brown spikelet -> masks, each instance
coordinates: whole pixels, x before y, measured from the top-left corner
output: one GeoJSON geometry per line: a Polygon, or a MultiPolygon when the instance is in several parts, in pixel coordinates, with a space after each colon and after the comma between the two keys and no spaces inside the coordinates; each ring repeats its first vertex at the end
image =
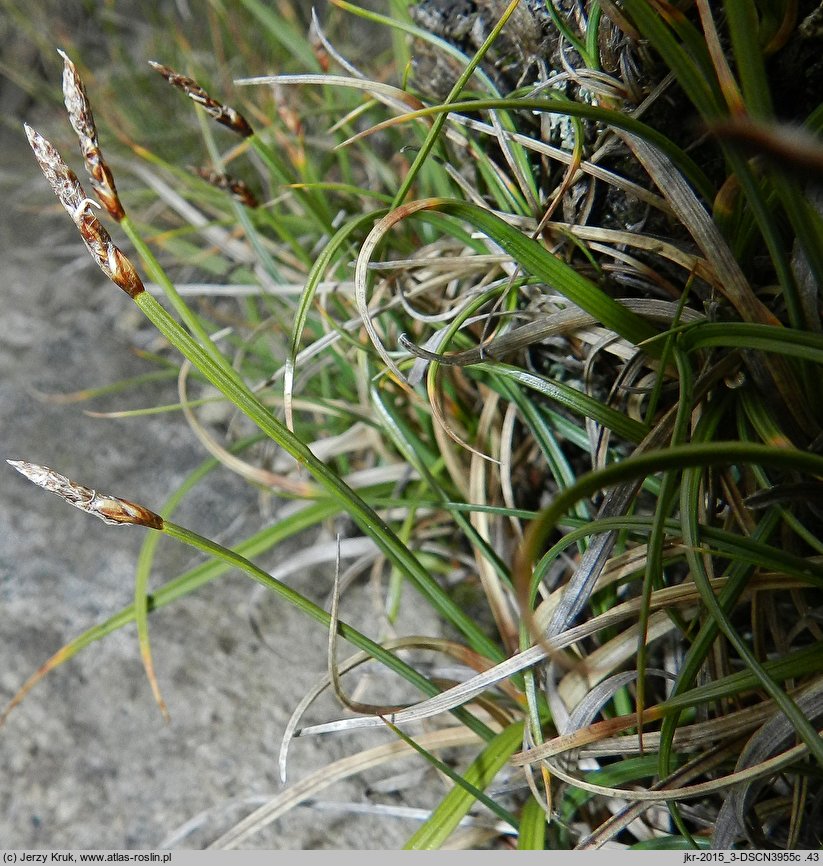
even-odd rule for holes
{"type": "Polygon", "coordinates": [[[196,167],[190,167],[193,172],[212,186],[228,192],[238,201],[245,206],[253,209],[259,207],[259,200],[245,182],[221,172],[206,168],[196,167]]]}
{"type": "Polygon", "coordinates": [[[83,83],[74,64],[63,51],[59,49],[59,53],[64,60],[63,87],[64,100],[71,124],[78,137],[85,164],[97,197],[112,217],[119,222],[126,215],[117,192],[112,174],[102,154],[92,111],[83,83]]]}
{"type": "Polygon", "coordinates": [[[90,207],[98,205],[87,197],[75,173],[66,164],[51,143],[30,127],[25,125],[27,137],[40,167],[56,195],[73,220],[94,260],[107,276],[133,299],[144,291],[144,287],[134,267],[124,254],[115,246],[109,234],[93,213],[90,207]]]}
{"type": "Polygon", "coordinates": [[[42,136],[26,124],[23,125],[28,139],[40,167],[58,199],[71,216],[89,202],[81,185],[75,173],[64,162],[55,148],[42,136]]]}
{"type": "Polygon", "coordinates": [[[69,504],[99,518],[109,525],[140,525],[159,530],[163,529],[163,520],[161,516],[137,504],[121,498],[98,493],[94,490],[78,484],[48,467],[23,461],[7,460],[9,464],[33,483],[59,496],[69,504]]]}
{"type": "Polygon", "coordinates": [[[180,89],[195,102],[200,105],[218,122],[226,126],[242,137],[247,137],[254,134],[253,130],[242,114],[210,97],[206,91],[194,80],[180,74],[168,67],[153,61],[149,61],[150,65],[157,71],[172,85],[180,89]]]}

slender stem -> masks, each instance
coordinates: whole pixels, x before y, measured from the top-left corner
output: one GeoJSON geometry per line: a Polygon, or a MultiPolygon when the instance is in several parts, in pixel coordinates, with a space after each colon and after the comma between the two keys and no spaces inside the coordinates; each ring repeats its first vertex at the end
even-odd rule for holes
{"type": "Polygon", "coordinates": [[[501,650],[487,637],[470,616],[453,601],[377,513],[330,468],[313,454],[306,444],[275,417],[234,373],[222,357],[217,360],[195,341],[147,291],[135,296],[135,302],[155,326],[216,387],[268,436],[308,469],[318,482],[344,507],[365,533],[371,537],[390,560],[407,574],[419,591],[427,598],[434,608],[464,634],[476,651],[493,660],[502,660],[501,650]]]}
{"type": "MultiPolygon", "coordinates": [[[[395,196],[392,207],[397,207],[403,202],[419,172],[434,147],[440,132],[448,117],[448,109],[443,113],[436,116],[423,144],[416,156],[414,161],[395,196]]],[[[444,107],[454,102],[470,79],[483,58],[517,7],[519,0],[512,0],[497,23],[458,79],[444,102],[444,107]]]]}
{"type": "MultiPolygon", "coordinates": [[[[295,607],[329,630],[332,623],[330,614],[297,591],[272,576],[239,554],[171,521],[164,521],[162,530],[166,535],[220,559],[227,563],[240,569],[266,588],[274,591],[295,607]]],[[[384,665],[402,676],[428,696],[434,696],[440,693],[438,687],[411,666],[345,622],[336,619],[337,630],[340,635],[384,665]]],[[[484,724],[463,708],[454,712],[466,726],[488,742],[495,734],[484,724]]]]}
{"type": "Polygon", "coordinates": [[[213,342],[195,314],[179,294],[152,251],[142,238],[132,220],[126,214],[120,222],[120,226],[135,248],[143,262],[149,277],[159,285],[171,305],[203,348],[217,364],[223,365],[237,378],[230,365],[226,364],[221,352],[213,342]]]}

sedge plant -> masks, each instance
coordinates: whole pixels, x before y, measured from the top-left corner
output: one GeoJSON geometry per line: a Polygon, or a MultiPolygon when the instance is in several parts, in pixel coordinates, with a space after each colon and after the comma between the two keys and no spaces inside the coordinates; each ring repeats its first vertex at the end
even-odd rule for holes
{"type": "Polygon", "coordinates": [[[45,467],[10,460],[29,479],[108,522],[138,524],[192,546],[208,556],[202,564],[149,592],[153,541],[139,561],[133,605],[64,646],[21,690],[5,714],[49,671],[93,641],[135,620],[146,670],[162,709],[149,642],[149,614],[232,568],[240,569],[330,632],[329,674],[296,709],[285,733],[279,767],[285,781],[290,740],[367,727],[384,729],[391,742],[341,760],[293,784],[213,843],[233,847],[334,781],[411,752],[447,776],[451,790],[408,840],[409,848],[443,847],[462,826],[461,844],[587,849],[611,843],[646,848],[818,846],[823,705],[821,490],[823,419],[816,393],[823,357],[819,293],[822,276],[820,105],[798,102],[787,116],[772,85],[783,55],[805,38],[803,10],[791,2],[589,1],[572,16],[551,5],[488,2],[489,27],[469,42],[427,29],[420,9],[395,0],[379,13],[334,0],[335,13],[392,32],[394,54],[367,71],[340,50],[316,16],[306,37],[287,5],[244,0],[238,17],[220,0],[209,0],[212,39],[247,47],[246,63],[264,62],[240,28],[250,27],[297,72],[255,73],[236,82],[250,110],[228,107],[188,71],[153,62],[162,77],[191,101],[209,165],[189,173],[145,142],[130,139],[133,170],[164,208],[165,226],[141,224],[117,193],[80,75],[65,54],[64,98],[98,201],[88,198],[74,172],[41,133],[26,129],[37,160],[97,263],[178,352],[182,411],[213,460],[294,502],[279,522],[226,548],[167,517],[189,484],[163,514],[90,490],[45,467]],[[254,558],[296,533],[343,515],[378,549],[388,619],[415,594],[441,616],[444,634],[375,641],[254,564],[254,558]],[[212,283],[239,291],[247,328],[220,345],[216,327],[160,265],[165,259],[206,262],[212,283]],[[196,373],[257,428],[246,441],[221,443],[197,416],[187,392],[196,373]],[[349,696],[344,675],[371,659],[411,683],[419,698],[408,704],[364,703],[349,696]],[[399,653],[411,647],[451,657],[475,672],[446,684],[399,653]],[[329,688],[347,711],[322,725],[303,725],[305,710],[329,688]],[[435,53],[453,76],[439,93],[406,61],[435,53]],[[272,467],[254,464],[250,445],[263,437],[281,450],[272,467]],[[134,264],[114,243],[102,219],[115,223],[138,254],[134,264]],[[521,45],[508,59],[518,75],[503,76],[499,45],[521,45]],[[463,757],[455,770],[437,754],[454,746],[463,757]],[[358,655],[339,659],[338,636],[357,647],[358,655]],[[236,135],[225,145],[210,119],[236,135]],[[141,270],[167,303],[146,289],[141,270]]]}

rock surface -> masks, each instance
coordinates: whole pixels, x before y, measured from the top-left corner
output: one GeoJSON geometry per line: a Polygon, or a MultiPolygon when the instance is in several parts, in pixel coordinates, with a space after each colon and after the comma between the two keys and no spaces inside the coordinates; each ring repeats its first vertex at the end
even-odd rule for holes
{"type": "MultiPolygon", "coordinates": [[[[216,810],[178,844],[202,848],[251,809],[244,800],[278,792],[277,749],[290,711],[325,667],[325,633],[240,575],[233,573],[150,616],[150,628],[159,680],[173,720],[164,724],[143,673],[133,625],[90,646],[38,684],[0,730],[0,839],[4,848],[152,848],[202,810],[216,810]]],[[[94,268],[81,242],[40,175],[21,131],[2,133],[0,245],[3,267],[0,288],[0,411],[2,415],[2,457],[44,463],[79,482],[156,508],[206,456],[178,413],[123,420],[95,419],[83,415],[84,407],[103,410],[176,402],[174,381],[131,390],[87,403],[61,405],[38,398],[36,392],[65,393],[111,383],[152,369],[131,352],[133,346],[151,347],[155,336],[126,297],[94,268]]],[[[108,527],[36,488],[4,464],[0,469],[0,703],[5,704],[36,669],[65,643],[132,602],[134,567],[145,532],[134,527],[108,527]]],[[[300,807],[249,841],[252,847],[297,849],[398,847],[415,830],[413,822],[300,807]]],[[[218,471],[192,493],[176,515],[178,522],[231,543],[244,539],[264,524],[256,494],[226,471],[218,471]]],[[[297,740],[293,747],[292,780],[362,747],[365,739],[337,736],[318,741],[297,740]]],[[[163,540],[152,585],[156,587],[198,561],[190,551],[163,540]]],[[[377,636],[374,600],[367,589],[355,587],[344,597],[345,618],[377,636]]],[[[332,565],[292,577],[294,586],[324,604],[333,572],[332,565]]],[[[363,779],[333,786],[321,799],[366,802],[363,779]]],[[[406,632],[433,633],[437,630],[420,605],[406,605],[417,610],[406,632]]],[[[304,539],[274,551],[267,564],[274,566],[310,543],[304,539]]],[[[338,717],[343,712],[329,700],[314,721],[338,717]]],[[[381,731],[371,742],[385,742],[392,736],[381,731]]],[[[394,772],[386,768],[368,779],[394,772]]]]}

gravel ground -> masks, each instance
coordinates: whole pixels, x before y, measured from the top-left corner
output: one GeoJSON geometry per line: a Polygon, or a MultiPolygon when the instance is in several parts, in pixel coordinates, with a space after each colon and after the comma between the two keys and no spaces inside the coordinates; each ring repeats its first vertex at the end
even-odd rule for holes
{"type": "MultiPolygon", "coordinates": [[[[170,708],[172,723],[164,724],[143,674],[133,625],[87,648],[36,686],[0,731],[0,846],[7,848],[153,848],[175,829],[204,810],[215,810],[180,843],[182,847],[203,847],[250,809],[244,801],[280,791],[275,758],[284,726],[294,705],[325,667],[325,635],[235,573],[152,615],[150,625],[160,684],[170,708]]],[[[0,231],[0,413],[2,417],[2,457],[42,462],[83,483],[157,508],[204,456],[184,421],[175,414],[122,420],[88,418],[83,408],[108,409],[174,402],[173,383],[133,390],[89,403],[63,405],[43,400],[36,392],[63,393],[113,382],[149,369],[130,349],[152,345],[153,335],[126,297],[97,273],[35,166],[21,131],[2,132],[0,231]]],[[[0,700],[6,703],[31,673],[66,642],[131,602],[134,568],[144,530],[108,527],[34,487],[8,467],[0,467],[0,700]]],[[[407,820],[348,814],[338,808],[300,807],[256,836],[251,844],[265,848],[390,848],[400,846],[417,825],[407,820]]],[[[223,470],[196,489],[177,514],[180,524],[236,542],[263,524],[257,494],[223,470]]],[[[362,747],[367,740],[337,736],[318,741],[297,740],[293,747],[292,780],[362,747]]],[[[344,598],[345,618],[376,636],[374,600],[367,587],[354,587],[344,598]]],[[[173,577],[195,561],[187,550],[163,541],[153,586],[173,577]]],[[[291,582],[316,600],[325,601],[332,569],[324,568],[295,575],[291,582]]],[[[339,783],[321,795],[326,800],[365,802],[366,781],[339,783]]],[[[407,633],[435,633],[423,605],[408,604],[414,619],[401,628],[407,633]]],[[[273,567],[310,543],[303,540],[269,558],[273,567]]],[[[411,796],[391,795],[391,803],[418,805],[423,795],[416,789],[411,796]]],[[[342,711],[329,701],[314,719],[337,717],[342,711]]]]}

